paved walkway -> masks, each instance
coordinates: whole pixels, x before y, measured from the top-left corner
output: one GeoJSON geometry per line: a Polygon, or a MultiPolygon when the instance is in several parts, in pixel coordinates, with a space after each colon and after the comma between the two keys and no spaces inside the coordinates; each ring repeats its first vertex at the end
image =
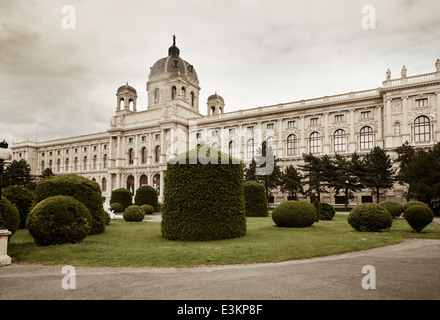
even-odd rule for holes
{"type": "Polygon", "coordinates": [[[374,299],[440,299],[440,240],[424,239],[409,239],[400,244],[362,251],[332,256],[279,263],[183,268],[75,268],[76,274],[75,289],[66,290],[62,288],[63,279],[68,273],[62,273],[62,266],[44,266],[12,263],[12,265],[0,268],[0,300],[17,299],[101,299],[120,300],[128,299],[191,300],[195,299],[204,300],[269,300],[334,299],[338,300],[351,299],[357,300],[374,299]],[[366,264],[374,267],[376,289],[363,289],[362,284],[364,277],[372,276],[371,270],[363,274],[362,269],[366,264]]]}

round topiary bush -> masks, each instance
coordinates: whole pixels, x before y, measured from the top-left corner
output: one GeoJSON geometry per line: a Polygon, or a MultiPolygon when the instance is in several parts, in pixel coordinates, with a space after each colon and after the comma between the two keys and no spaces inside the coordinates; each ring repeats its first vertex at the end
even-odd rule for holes
{"type": "Polygon", "coordinates": [[[119,213],[124,212],[124,206],[122,204],[115,202],[110,205],[110,207],[115,213],[119,213]]]}
{"type": "Polygon", "coordinates": [[[315,206],[307,202],[303,201],[289,200],[291,201],[286,201],[280,204],[273,210],[272,214],[272,218],[275,223],[278,227],[293,227],[297,228],[310,227],[314,223],[316,219],[317,213],[315,206]]]}
{"type": "Polygon", "coordinates": [[[335,208],[331,205],[327,203],[321,202],[319,202],[315,207],[317,208],[318,216],[319,220],[332,220],[335,215],[335,208]]]}
{"type": "Polygon", "coordinates": [[[112,191],[110,201],[110,205],[114,203],[120,203],[123,207],[123,211],[128,207],[132,205],[132,194],[130,190],[123,188],[119,188],[112,191]]]}
{"type": "Polygon", "coordinates": [[[154,209],[155,211],[159,211],[157,192],[153,187],[149,186],[141,186],[136,190],[135,199],[135,205],[141,206],[145,204],[151,205],[154,209]]]}
{"type": "Polygon", "coordinates": [[[263,217],[268,216],[268,207],[266,195],[265,188],[264,186],[254,181],[247,181],[243,183],[243,189],[245,204],[245,212],[246,216],[253,217],[263,217]]]}
{"type": "Polygon", "coordinates": [[[11,233],[11,235],[9,235],[9,239],[16,231],[19,227],[20,221],[20,217],[19,212],[15,205],[12,204],[6,197],[2,196],[1,195],[2,205],[2,216],[4,221],[4,225],[11,233]]]}
{"type": "Polygon", "coordinates": [[[4,195],[11,203],[15,205],[18,210],[20,217],[20,222],[19,227],[20,229],[25,228],[26,222],[27,217],[32,208],[34,204],[34,197],[33,192],[20,186],[10,186],[2,190],[2,195],[4,195]]]}
{"type": "Polygon", "coordinates": [[[243,191],[243,166],[240,161],[207,146],[201,146],[168,161],[165,181],[163,210],[161,227],[163,238],[174,240],[203,241],[226,239],[244,236],[246,232],[246,222],[243,191]]]}
{"type": "Polygon", "coordinates": [[[425,203],[420,201],[412,200],[414,201],[409,201],[403,204],[403,212],[404,212],[410,207],[414,205],[419,205],[424,206],[428,208],[429,208],[428,204],[425,203]]]}
{"type": "Polygon", "coordinates": [[[434,217],[433,211],[425,205],[413,205],[408,207],[404,214],[405,219],[415,232],[419,232],[432,222],[434,217]]]}
{"type": "Polygon", "coordinates": [[[369,232],[378,232],[390,229],[393,221],[393,218],[387,209],[377,204],[373,203],[364,203],[356,206],[350,211],[347,221],[354,229],[358,231],[369,232]]]}
{"type": "Polygon", "coordinates": [[[153,206],[149,205],[150,204],[146,204],[139,206],[144,210],[145,214],[152,214],[154,213],[154,209],[153,206]]]}
{"type": "Polygon", "coordinates": [[[109,216],[105,211],[103,205],[101,188],[100,188],[99,184],[91,180],[75,174],[62,174],[43,179],[38,183],[34,192],[36,202],[40,202],[49,197],[58,195],[71,196],[86,206],[92,217],[92,221],[90,234],[97,234],[105,231],[106,222],[109,216]]]}
{"type": "Polygon", "coordinates": [[[403,207],[400,203],[395,201],[391,201],[387,200],[388,201],[383,201],[379,203],[379,205],[388,210],[393,217],[399,217],[403,211],[403,207]]]}
{"type": "Polygon", "coordinates": [[[66,196],[53,196],[39,202],[32,210],[29,214],[26,225],[36,244],[41,246],[70,243],[77,243],[84,239],[89,233],[91,229],[92,217],[88,209],[80,202],[72,197],[66,196]]]}
{"type": "Polygon", "coordinates": [[[140,222],[144,220],[145,214],[144,210],[139,206],[135,205],[130,205],[132,206],[127,207],[124,212],[123,215],[124,220],[130,222],[140,222]]]}

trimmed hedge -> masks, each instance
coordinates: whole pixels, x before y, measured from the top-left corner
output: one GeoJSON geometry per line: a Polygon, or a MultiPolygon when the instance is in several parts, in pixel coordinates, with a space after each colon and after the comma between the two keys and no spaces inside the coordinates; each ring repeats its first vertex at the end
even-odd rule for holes
{"type": "Polygon", "coordinates": [[[266,195],[264,186],[254,181],[247,181],[243,183],[243,189],[245,204],[245,212],[246,216],[253,217],[263,217],[268,216],[268,207],[266,195]]]}
{"type": "Polygon", "coordinates": [[[11,235],[9,235],[9,238],[14,234],[19,227],[20,221],[20,215],[18,210],[15,205],[10,202],[7,198],[2,195],[1,198],[3,204],[2,207],[2,216],[4,221],[4,225],[11,233],[11,235]]]}
{"type": "Polygon", "coordinates": [[[119,213],[124,212],[124,206],[122,204],[115,202],[110,205],[111,209],[115,212],[113,213],[119,213]]]}
{"type": "Polygon", "coordinates": [[[428,208],[429,208],[429,205],[423,202],[415,200],[411,201],[409,201],[403,204],[403,212],[404,212],[410,207],[414,205],[419,205],[424,206],[428,208]]]}
{"type": "Polygon", "coordinates": [[[415,232],[420,232],[429,224],[433,221],[434,216],[433,212],[430,208],[425,205],[416,205],[418,204],[408,207],[404,214],[405,219],[415,232]]]}
{"type": "Polygon", "coordinates": [[[356,206],[351,210],[347,219],[348,222],[355,230],[365,232],[378,232],[390,229],[393,221],[393,217],[391,215],[388,210],[378,204],[372,203],[364,203],[356,206]]]}
{"type": "Polygon", "coordinates": [[[75,174],[63,174],[43,179],[37,185],[34,193],[36,202],[40,202],[48,197],[60,195],[71,196],[86,206],[92,217],[92,222],[90,234],[96,234],[104,232],[106,224],[109,219],[109,215],[105,211],[103,207],[102,194],[99,184],[91,180],[75,174]]]}
{"type": "Polygon", "coordinates": [[[320,202],[315,201],[313,205],[314,205],[317,211],[317,214],[318,220],[332,220],[336,212],[334,207],[328,203],[320,202]]]}
{"type": "Polygon", "coordinates": [[[139,206],[135,205],[130,205],[132,206],[127,207],[124,212],[123,215],[124,220],[128,222],[140,222],[144,219],[145,215],[145,211],[139,206]]]}
{"type": "Polygon", "coordinates": [[[123,188],[119,188],[112,191],[110,201],[110,205],[114,203],[120,203],[123,207],[123,211],[128,207],[132,205],[132,194],[130,190],[123,188]]]}
{"type": "Polygon", "coordinates": [[[33,207],[34,203],[34,196],[32,191],[20,186],[10,186],[2,190],[2,195],[6,197],[11,203],[15,205],[18,210],[20,217],[19,229],[25,228],[27,216],[33,207]]]}
{"type": "Polygon", "coordinates": [[[80,242],[88,235],[91,229],[92,217],[88,209],[80,202],[72,197],[66,196],[53,196],[45,199],[38,203],[29,214],[26,225],[36,244],[41,246],[80,242]]]}
{"type": "Polygon", "coordinates": [[[157,192],[153,187],[149,186],[140,186],[136,191],[134,202],[135,205],[141,206],[145,204],[151,205],[154,209],[154,211],[159,211],[157,192]]]}
{"type": "Polygon", "coordinates": [[[393,217],[399,217],[403,211],[403,206],[399,202],[387,200],[388,201],[383,201],[379,203],[379,205],[388,210],[393,217]]]}
{"type": "Polygon", "coordinates": [[[152,214],[154,213],[154,209],[153,206],[149,205],[150,204],[146,204],[139,206],[144,210],[145,214],[152,214]]]}
{"type": "Polygon", "coordinates": [[[272,218],[275,223],[279,227],[292,227],[297,228],[310,227],[316,220],[317,215],[317,211],[314,205],[304,201],[289,200],[291,201],[286,201],[280,204],[273,210],[272,214],[272,218]]]}
{"type": "Polygon", "coordinates": [[[243,164],[238,160],[205,145],[189,151],[169,160],[167,166],[167,173],[165,177],[164,199],[161,229],[163,238],[174,240],[202,241],[226,239],[244,236],[246,232],[246,222],[243,189],[243,164]]]}

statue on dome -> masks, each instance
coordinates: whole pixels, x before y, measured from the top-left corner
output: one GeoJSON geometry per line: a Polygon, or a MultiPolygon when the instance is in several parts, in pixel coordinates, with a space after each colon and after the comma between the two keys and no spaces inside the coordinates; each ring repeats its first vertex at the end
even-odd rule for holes
{"type": "Polygon", "coordinates": [[[389,68],[388,67],[386,74],[386,80],[391,80],[391,72],[389,68]]]}
{"type": "Polygon", "coordinates": [[[407,68],[405,66],[405,65],[402,67],[401,76],[403,78],[407,76],[407,68]]]}

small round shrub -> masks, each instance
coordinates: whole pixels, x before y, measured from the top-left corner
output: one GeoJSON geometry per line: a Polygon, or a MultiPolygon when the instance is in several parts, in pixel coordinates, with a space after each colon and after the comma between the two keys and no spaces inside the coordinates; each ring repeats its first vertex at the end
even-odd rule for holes
{"type": "Polygon", "coordinates": [[[144,205],[139,206],[144,210],[145,214],[153,214],[154,210],[153,206],[152,206],[148,204],[144,204],[144,205]]]}
{"type": "Polygon", "coordinates": [[[110,207],[115,213],[119,213],[124,212],[124,206],[122,204],[115,202],[110,205],[110,207]]]}
{"type": "Polygon", "coordinates": [[[272,214],[272,218],[275,223],[279,227],[293,227],[298,228],[309,227],[316,221],[317,211],[314,205],[304,201],[300,201],[290,200],[291,201],[286,201],[280,204],[273,210],[272,214]]]}
{"type": "Polygon", "coordinates": [[[393,218],[387,209],[377,204],[373,203],[364,203],[356,206],[350,211],[347,221],[355,230],[365,232],[379,232],[383,230],[388,230],[392,224],[393,218]]]}
{"type": "Polygon", "coordinates": [[[55,196],[47,198],[36,205],[29,214],[26,225],[36,244],[42,246],[81,242],[89,233],[91,229],[92,217],[87,207],[77,200],[72,197],[66,196],[55,196]]]}
{"type": "Polygon", "coordinates": [[[317,206],[317,208],[318,216],[319,220],[332,220],[335,215],[335,208],[331,205],[327,203],[321,202],[319,202],[317,206]]]}
{"type": "Polygon", "coordinates": [[[422,205],[412,205],[405,211],[404,216],[405,219],[415,232],[419,232],[423,229],[429,224],[433,221],[434,215],[432,210],[426,206],[422,205]]]}
{"type": "Polygon", "coordinates": [[[17,207],[20,216],[20,220],[19,229],[25,228],[26,222],[27,217],[32,208],[34,204],[34,197],[33,192],[20,186],[10,186],[2,190],[2,194],[13,204],[17,207]]]}
{"type": "Polygon", "coordinates": [[[420,201],[412,200],[414,201],[409,201],[403,204],[403,212],[404,212],[410,207],[414,205],[418,205],[425,206],[428,208],[429,208],[428,204],[425,203],[420,201]]]}
{"type": "Polygon", "coordinates": [[[34,192],[36,202],[38,203],[49,197],[60,195],[68,196],[72,197],[82,203],[89,211],[92,217],[92,220],[90,234],[98,234],[104,232],[109,215],[105,212],[103,204],[102,192],[99,184],[91,180],[76,174],[62,174],[43,179],[38,183],[34,192]]]}
{"type": "Polygon", "coordinates": [[[139,206],[135,205],[130,205],[132,206],[127,207],[124,212],[123,215],[124,220],[130,222],[139,222],[143,220],[145,216],[145,213],[143,209],[139,206]]]}
{"type": "Polygon", "coordinates": [[[159,211],[157,192],[153,187],[149,186],[141,186],[136,190],[135,199],[134,198],[135,203],[133,204],[140,206],[146,204],[151,205],[154,209],[154,211],[159,211]]]}
{"type": "Polygon", "coordinates": [[[6,197],[2,196],[1,199],[3,204],[2,207],[2,216],[4,221],[4,225],[11,233],[11,235],[9,235],[9,238],[14,234],[19,227],[20,221],[20,217],[19,212],[15,205],[12,204],[6,197]]]}
{"type": "Polygon", "coordinates": [[[268,216],[268,208],[266,194],[264,186],[254,181],[247,181],[243,183],[243,189],[245,204],[245,212],[246,216],[253,217],[263,217],[268,216]]]}
{"type": "Polygon", "coordinates": [[[132,205],[132,194],[130,190],[123,188],[119,188],[112,191],[110,201],[110,205],[114,203],[118,203],[122,204],[123,208],[123,211],[128,207],[132,205]]]}
{"type": "Polygon", "coordinates": [[[403,211],[403,206],[399,202],[393,201],[387,200],[389,201],[383,201],[379,203],[379,205],[388,210],[393,217],[399,217],[403,211]]]}

